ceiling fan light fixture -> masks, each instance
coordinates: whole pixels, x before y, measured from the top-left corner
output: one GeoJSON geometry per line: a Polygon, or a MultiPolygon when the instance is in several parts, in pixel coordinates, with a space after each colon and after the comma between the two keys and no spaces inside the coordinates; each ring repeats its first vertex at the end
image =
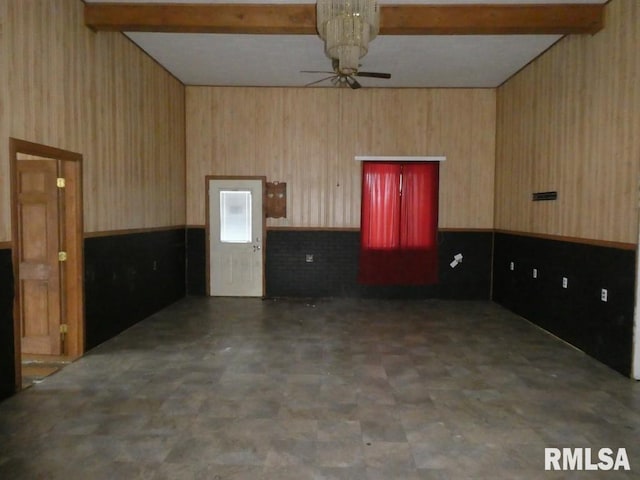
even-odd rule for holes
{"type": "Polygon", "coordinates": [[[359,61],[368,51],[368,43],[375,38],[379,31],[379,8],[376,0],[317,0],[317,28],[319,35],[325,42],[325,51],[328,57],[338,60],[339,73],[352,74],[358,71],[359,61]]]}

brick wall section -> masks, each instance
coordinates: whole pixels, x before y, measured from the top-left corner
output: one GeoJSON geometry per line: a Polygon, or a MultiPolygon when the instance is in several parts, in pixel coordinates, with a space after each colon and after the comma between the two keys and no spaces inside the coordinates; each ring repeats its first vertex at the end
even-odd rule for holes
{"type": "MultiPolygon", "coordinates": [[[[313,230],[268,230],[266,249],[266,295],[270,297],[326,297],[389,298],[444,298],[474,300],[488,300],[490,295],[492,242],[493,232],[442,232],[438,233],[440,265],[439,270],[440,282],[434,286],[375,287],[359,285],[357,279],[360,236],[359,231],[313,230]],[[463,264],[452,270],[449,265],[455,253],[462,253],[464,257],[463,264]],[[315,257],[312,263],[306,263],[306,254],[311,254],[315,257]]],[[[189,228],[187,234],[187,292],[193,295],[206,295],[205,228],[189,228]]]]}
{"type": "Polygon", "coordinates": [[[173,230],[92,238],[85,239],[85,294],[86,316],[86,346],[87,350],[112,337],[141,320],[185,296],[185,232],[183,227],[173,230]]]}
{"type": "Polygon", "coordinates": [[[495,237],[494,276],[493,298],[497,302],[554,334],[625,375],[630,375],[632,355],[635,271],[635,251],[498,233],[495,237]],[[608,302],[600,301],[601,288],[608,289],[608,302]],[[562,288],[562,277],[568,277],[568,288],[562,288]],[[538,278],[534,279],[532,273],[533,268],[538,269],[538,278]],[[514,262],[514,270],[510,269],[510,262],[514,262]]]}
{"type": "Polygon", "coordinates": [[[315,297],[338,296],[370,298],[430,298],[489,299],[491,270],[492,233],[480,232],[442,232],[438,233],[440,265],[440,280],[437,285],[425,286],[399,286],[385,287],[360,285],[357,281],[360,235],[358,231],[338,231],[270,230],[267,237],[267,252],[266,271],[267,297],[315,297]],[[448,266],[455,253],[462,253],[464,257],[463,263],[454,269],[448,266]],[[306,262],[306,254],[313,255],[313,263],[306,262]]]}
{"type": "Polygon", "coordinates": [[[187,246],[186,255],[186,291],[188,295],[206,295],[206,228],[194,228],[190,227],[186,229],[186,242],[187,246]]]}

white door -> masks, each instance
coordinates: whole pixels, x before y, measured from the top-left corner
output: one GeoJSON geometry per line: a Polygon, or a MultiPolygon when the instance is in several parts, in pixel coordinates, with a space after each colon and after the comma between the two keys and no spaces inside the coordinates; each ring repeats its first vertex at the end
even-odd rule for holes
{"type": "Polygon", "coordinates": [[[259,179],[210,179],[209,184],[209,260],[210,296],[238,296],[259,297],[263,296],[263,223],[264,219],[263,208],[263,181],[259,179]]]}

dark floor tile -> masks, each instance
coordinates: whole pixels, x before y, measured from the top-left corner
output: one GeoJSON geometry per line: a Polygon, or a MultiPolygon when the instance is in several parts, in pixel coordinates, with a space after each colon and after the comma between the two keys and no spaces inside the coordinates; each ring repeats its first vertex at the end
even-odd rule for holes
{"type": "Polygon", "coordinates": [[[0,403],[0,477],[20,480],[92,478],[247,480],[258,479],[369,480],[583,478],[568,472],[543,472],[544,447],[627,448],[633,471],[610,473],[606,478],[635,478],[640,464],[640,384],[623,377],[503,309],[489,302],[391,301],[331,299],[300,301],[217,298],[188,298],[138,324],[38,384],[0,403]]]}

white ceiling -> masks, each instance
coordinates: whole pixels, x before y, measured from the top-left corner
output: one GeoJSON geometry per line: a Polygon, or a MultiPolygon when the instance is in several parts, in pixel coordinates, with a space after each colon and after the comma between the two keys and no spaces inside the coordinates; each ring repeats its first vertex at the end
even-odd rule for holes
{"type": "MultiPolygon", "coordinates": [[[[323,41],[317,36],[305,35],[191,34],[127,32],[128,37],[186,85],[257,86],[302,86],[310,82],[324,78],[322,74],[300,73],[300,70],[331,70],[330,61],[324,54],[323,41]]],[[[562,37],[555,35],[507,35],[407,36],[385,35],[372,40],[368,53],[361,61],[361,70],[392,73],[392,78],[388,80],[365,78],[358,79],[363,86],[380,87],[497,87],[562,37]]],[[[379,4],[442,4],[605,3],[606,0],[381,0],[379,4]]],[[[254,0],[249,2],[234,0],[214,1],[206,0],[84,0],[88,3],[315,3],[315,0],[254,0]]],[[[319,86],[331,86],[330,82],[323,82],[319,86]]]]}

